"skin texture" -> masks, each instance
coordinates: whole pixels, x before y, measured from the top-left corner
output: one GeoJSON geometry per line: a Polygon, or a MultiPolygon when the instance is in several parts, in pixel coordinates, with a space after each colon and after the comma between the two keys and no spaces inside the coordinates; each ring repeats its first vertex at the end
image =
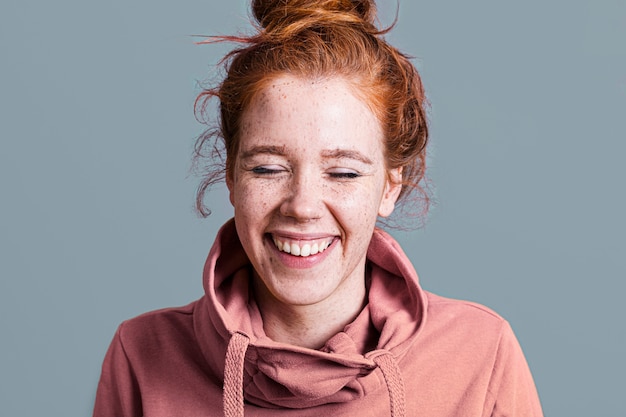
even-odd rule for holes
{"type": "Polygon", "coordinates": [[[342,78],[332,78],[311,80],[281,74],[253,99],[242,120],[241,140],[233,171],[228,174],[227,183],[234,208],[237,231],[244,248],[254,267],[254,290],[268,336],[275,340],[313,348],[320,348],[328,338],[354,319],[362,308],[366,298],[365,275],[365,256],[377,217],[390,216],[401,187],[396,183],[401,177],[400,169],[387,171],[384,156],[382,127],[365,102],[355,96],[352,85],[342,78]],[[306,257],[286,253],[277,247],[274,240],[296,244],[299,248],[330,245],[325,251],[306,257]]]}

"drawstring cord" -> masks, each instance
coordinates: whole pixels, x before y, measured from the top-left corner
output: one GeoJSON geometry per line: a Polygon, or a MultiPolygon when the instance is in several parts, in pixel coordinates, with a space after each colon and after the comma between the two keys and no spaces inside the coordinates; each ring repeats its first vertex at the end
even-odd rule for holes
{"type": "Polygon", "coordinates": [[[388,389],[391,413],[391,417],[405,417],[405,389],[399,368],[391,353],[388,352],[374,358],[373,359],[382,372],[384,378],[388,389]]]}
{"type": "Polygon", "coordinates": [[[223,395],[223,407],[225,417],[244,417],[243,379],[245,356],[249,343],[248,337],[240,333],[234,333],[231,338],[228,345],[225,360],[223,395]]]}

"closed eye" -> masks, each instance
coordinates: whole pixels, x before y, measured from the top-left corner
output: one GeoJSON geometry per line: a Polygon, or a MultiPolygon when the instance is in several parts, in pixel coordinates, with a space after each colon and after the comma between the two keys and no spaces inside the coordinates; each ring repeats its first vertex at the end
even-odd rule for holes
{"type": "Polygon", "coordinates": [[[284,171],[285,169],[282,167],[278,165],[265,165],[261,166],[258,166],[251,169],[251,170],[254,174],[263,175],[270,175],[279,173],[284,171]]]}
{"type": "Polygon", "coordinates": [[[354,179],[360,177],[361,175],[360,173],[352,169],[342,168],[336,168],[329,171],[328,174],[331,178],[340,179],[354,179]]]}

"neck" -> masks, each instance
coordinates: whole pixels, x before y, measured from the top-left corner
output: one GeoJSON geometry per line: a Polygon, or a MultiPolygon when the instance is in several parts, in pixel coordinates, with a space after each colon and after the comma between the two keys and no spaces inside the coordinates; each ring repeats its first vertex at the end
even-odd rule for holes
{"type": "Polygon", "coordinates": [[[255,295],[263,320],[263,325],[266,335],[275,341],[313,349],[320,349],[334,335],[344,330],[345,326],[353,321],[362,310],[366,302],[366,291],[364,279],[358,288],[345,289],[332,297],[315,304],[305,305],[292,305],[281,302],[272,296],[264,285],[260,284],[257,278],[255,286],[255,295]],[[342,291],[346,295],[341,297],[342,291]]]}

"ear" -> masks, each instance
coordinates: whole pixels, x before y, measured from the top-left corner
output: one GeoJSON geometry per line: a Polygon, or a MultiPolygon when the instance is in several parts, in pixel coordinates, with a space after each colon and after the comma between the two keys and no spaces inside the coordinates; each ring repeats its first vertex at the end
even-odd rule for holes
{"type": "Polygon", "coordinates": [[[402,188],[402,167],[394,169],[388,171],[388,173],[385,188],[379,207],[378,215],[381,217],[387,217],[391,215],[395,207],[395,204],[402,188]]]}

